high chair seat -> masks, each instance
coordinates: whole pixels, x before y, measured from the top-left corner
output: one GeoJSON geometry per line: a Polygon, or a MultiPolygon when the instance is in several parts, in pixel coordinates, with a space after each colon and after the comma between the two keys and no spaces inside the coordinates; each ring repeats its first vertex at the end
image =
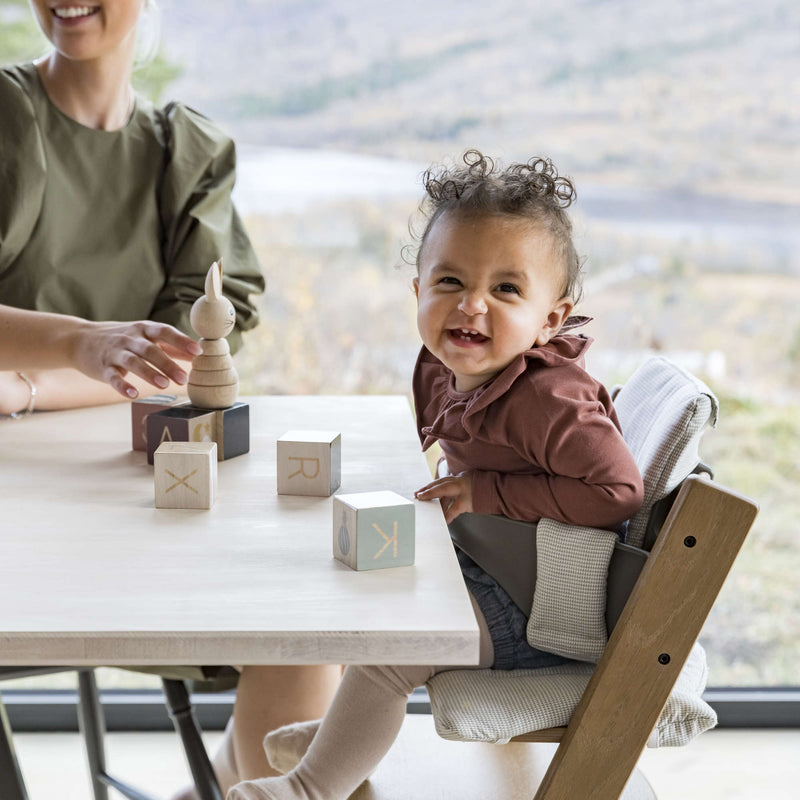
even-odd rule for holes
{"type": "MultiPolygon", "coordinates": [[[[454,670],[440,673],[427,684],[437,734],[447,740],[503,744],[536,731],[561,728],[565,729],[589,682],[595,666],[586,662],[572,661],[565,664],[547,668],[506,671],[487,670],[454,670]]],[[[716,725],[717,714],[702,698],[708,674],[705,652],[698,642],[693,648],[647,742],[649,748],[686,745],[698,735],[716,725]]],[[[559,733],[551,732],[541,740],[554,741],[560,738],[559,733]]]]}

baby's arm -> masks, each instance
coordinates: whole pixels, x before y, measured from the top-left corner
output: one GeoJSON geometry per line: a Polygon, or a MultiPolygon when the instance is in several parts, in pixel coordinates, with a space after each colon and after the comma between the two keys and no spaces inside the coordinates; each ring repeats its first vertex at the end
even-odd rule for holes
{"type": "Polygon", "coordinates": [[[415,494],[416,498],[423,501],[440,499],[447,524],[450,524],[459,514],[473,512],[472,499],[472,472],[466,471],[454,476],[450,475],[436,479],[420,489],[415,494]]]}
{"type": "Polygon", "coordinates": [[[636,513],[642,502],[641,480],[637,474],[622,475],[596,483],[583,477],[500,473],[475,471],[474,476],[474,510],[481,513],[498,514],[522,521],[537,521],[544,517],[571,524],[613,529],[636,513]]]}
{"type": "Polygon", "coordinates": [[[546,437],[540,440],[533,436],[525,439],[526,424],[520,420],[520,453],[542,470],[533,469],[529,474],[474,471],[472,482],[472,502],[476,512],[504,515],[516,519],[533,521],[545,517],[572,524],[613,528],[635,514],[643,501],[643,486],[636,463],[616,425],[597,402],[576,400],[573,404],[561,404],[562,414],[551,413],[548,417],[549,426],[546,437]]]}

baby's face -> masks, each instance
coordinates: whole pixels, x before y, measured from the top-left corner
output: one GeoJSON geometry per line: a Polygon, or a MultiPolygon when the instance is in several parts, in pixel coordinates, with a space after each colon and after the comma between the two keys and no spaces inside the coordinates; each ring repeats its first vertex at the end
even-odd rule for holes
{"type": "Polygon", "coordinates": [[[496,215],[469,218],[444,213],[430,230],[419,257],[419,276],[413,281],[418,302],[418,326],[421,337],[427,349],[454,372],[457,391],[468,391],[484,383],[501,371],[518,355],[537,345],[546,344],[558,331],[573,307],[573,301],[560,295],[564,268],[555,260],[551,235],[526,221],[513,217],[496,215]]]}

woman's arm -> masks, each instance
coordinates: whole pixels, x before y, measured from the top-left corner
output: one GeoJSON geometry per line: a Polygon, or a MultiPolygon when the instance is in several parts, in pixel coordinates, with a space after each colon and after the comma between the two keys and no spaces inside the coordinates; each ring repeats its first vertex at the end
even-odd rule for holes
{"type": "Polygon", "coordinates": [[[227,337],[231,352],[235,354],[242,345],[242,332],[252,329],[258,322],[258,307],[252,295],[262,294],[265,282],[254,250],[244,225],[234,206],[231,195],[235,179],[235,149],[233,141],[208,119],[178,102],[166,105],[165,127],[169,131],[165,172],[159,189],[159,201],[164,224],[163,256],[166,280],[148,316],[152,319],[171,324],[181,330],[190,331],[189,313],[194,300],[204,294],[205,278],[212,261],[223,259],[223,293],[234,304],[237,325],[227,337]]]}
{"type": "MultiPolygon", "coordinates": [[[[121,396],[134,399],[141,391],[166,390],[173,384],[181,385],[187,382],[187,364],[181,365],[172,359],[189,362],[200,350],[199,345],[170,326],[150,321],[118,323],[89,322],[76,317],[23,310],[0,305],[0,370],[23,370],[36,387],[36,408],[53,409],[114,402],[121,396]]],[[[28,407],[31,390],[27,383],[14,372],[0,373],[0,413],[12,413],[28,407]]]]}

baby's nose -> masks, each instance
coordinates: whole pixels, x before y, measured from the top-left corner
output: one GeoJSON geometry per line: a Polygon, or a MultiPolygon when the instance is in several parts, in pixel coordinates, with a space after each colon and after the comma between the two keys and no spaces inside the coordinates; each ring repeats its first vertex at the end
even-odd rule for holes
{"type": "Polygon", "coordinates": [[[481,292],[464,292],[460,300],[458,308],[463,313],[469,316],[473,316],[479,314],[485,314],[487,310],[487,305],[481,292]]]}

